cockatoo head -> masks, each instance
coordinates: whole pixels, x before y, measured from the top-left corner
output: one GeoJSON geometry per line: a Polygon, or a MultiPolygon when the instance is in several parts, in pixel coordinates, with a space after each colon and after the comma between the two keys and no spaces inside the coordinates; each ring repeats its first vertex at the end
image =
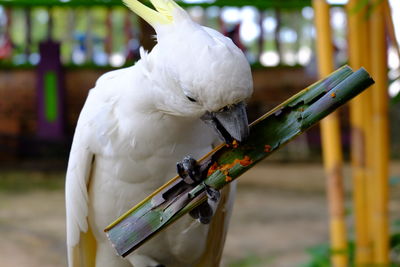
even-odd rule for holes
{"type": "Polygon", "coordinates": [[[123,0],[127,6],[153,26],[157,34],[157,44],[148,56],[147,60],[153,81],[156,85],[153,94],[156,108],[164,113],[184,117],[200,117],[209,124],[229,143],[233,139],[240,141],[248,135],[248,124],[244,101],[251,96],[253,89],[252,79],[250,67],[242,51],[228,38],[214,30],[200,25],[193,21],[187,13],[172,0],[150,0],[156,9],[156,11],[142,4],[136,0],[123,0]]]}

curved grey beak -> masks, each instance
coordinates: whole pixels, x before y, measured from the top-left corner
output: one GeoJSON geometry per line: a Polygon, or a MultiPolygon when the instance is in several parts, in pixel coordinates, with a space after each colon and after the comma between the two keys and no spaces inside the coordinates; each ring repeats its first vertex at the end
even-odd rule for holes
{"type": "Polygon", "coordinates": [[[249,129],[245,102],[241,102],[237,104],[226,108],[222,111],[216,112],[208,112],[202,116],[202,120],[212,127],[226,143],[232,143],[233,140],[242,141],[249,135],[249,129]]]}

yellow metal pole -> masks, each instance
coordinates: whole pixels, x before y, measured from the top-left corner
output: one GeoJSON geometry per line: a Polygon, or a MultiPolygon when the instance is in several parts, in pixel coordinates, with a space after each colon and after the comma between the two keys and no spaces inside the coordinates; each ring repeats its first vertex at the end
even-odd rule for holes
{"type": "Polygon", "coordinates": [[[373,212],[374,226],[374,238],[375,242],[374,251],[374,264],[381,266],[389,266],[389,244],[388,201],[388,186],[389,151],[388,128],[388,90],[386,38],[385,31],[385,10],[386,0],[377,3],[371,14],[371,56],[372,62],[371,73],[377,84],[372,88],[373,99],[372,103],[373,113],[372,119],[374,140],[374,148],[375,178],[375,204],[373,212]]]}
{"type": "MultiPolygon", "coordinates": [[[[369,210],[370,197],[368,199],[370,189],[368,188],[367,163],[366,151],[367,137],[365,123],[368,118],[363,115],[368,111],[368,92],[366,98],[365,93],[350,102],[350,115],[352,136],[351,149],[352,173],[353,177],[354,195],[355,239],[356,250],[355,253],[355,265],[358,266],[371,263],[372,257],[371,236],[369,210]]],[[[349,57],[350,65],[354,68],[362,67],[366,62],[368,55],[366,46],[365,27],[363,20],[365,20],[363,12],[355,12],[355,8],[357,4],[358,0],[349,0],[347,7],[348,15],[349,57]]]]}
{"type": "MultiPolygon", "coordinates": [[[[329,206],[330,220],[330,229],[331,245],[333,252],[331,259],[332,266],[337,267],[346,267],[348,264],[348,259],[344,202],[342,166],[342,151],[341,147],[339,117],[336,111],[320,122],[322,140],[324,164],[327,177],[327,190],[329,206]]],[[[325,0],[313,0],[313,4],[315,16],[315,22],[317,34],[316,44],[317,50],[318,67],[320,77],[324,77],[334,70],[333,49],[330,23],[329,6],[325,0]]]]}

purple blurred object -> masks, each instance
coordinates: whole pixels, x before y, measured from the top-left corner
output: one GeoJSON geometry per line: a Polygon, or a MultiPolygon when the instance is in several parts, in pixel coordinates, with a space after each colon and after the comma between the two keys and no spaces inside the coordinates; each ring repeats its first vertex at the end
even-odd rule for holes
{"type": "Polygon", "coordinates": [[[60,55],[60,43],[49,40],[44,42],[40,43],[39,47],[40,55],[40,61],[37,70],[37,98],[38,120],[38,124],[37,131],[38,137],[51,141],[58,141],[64,139],[65,135],[65,110],[64,99],[65,97],[64,80],[60,55]]]}

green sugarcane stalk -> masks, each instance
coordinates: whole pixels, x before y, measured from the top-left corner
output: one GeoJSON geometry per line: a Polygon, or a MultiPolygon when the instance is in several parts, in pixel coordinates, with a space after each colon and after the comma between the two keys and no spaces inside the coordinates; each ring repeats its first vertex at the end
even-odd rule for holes
{"type": "Polygon", "coordinates": [[[305,131],[326,116],[374,83],[371,77],[363,68],[353,73],[350,67],[344,66],[324,79],[319,81],[298,93],[269,112],[250,125],[250,135],[247,140],[242,143],[228,146],[223,145],[212,151],[200,160],[199,164],[212,161],[207,177],[204,181],[191,185],[186,184],[180,177],[176,177],[119,218],[104,230],[119,255],[126,256],[160,231],[206,200],[206,187],[209,186],[216,189],[221,189],[262,160],[305,131]]]}

